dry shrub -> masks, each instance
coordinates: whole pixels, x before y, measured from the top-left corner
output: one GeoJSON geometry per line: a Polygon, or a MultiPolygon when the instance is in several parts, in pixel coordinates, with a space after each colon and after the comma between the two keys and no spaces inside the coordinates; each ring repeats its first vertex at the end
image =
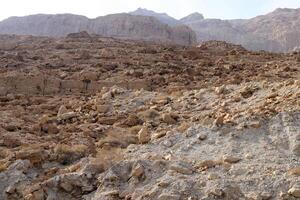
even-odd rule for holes
{"type": "Polygon", "coordinates": [[[10,163],[6,161],[8,160],[2,160],[4,161],[0,161],[0,173],[4,171],[8,168],[9,164],[10,163]]]}
{"type": "Polygon", "coordinates": [[[79,159],[88,155],[89,154],[89,150],[88,146],[81,144],[71,146],[63,144],[59,144],[55,147],[54,151],[57,157],[57,159],[60,163],[65,164],[69,164],[79,159]]]}

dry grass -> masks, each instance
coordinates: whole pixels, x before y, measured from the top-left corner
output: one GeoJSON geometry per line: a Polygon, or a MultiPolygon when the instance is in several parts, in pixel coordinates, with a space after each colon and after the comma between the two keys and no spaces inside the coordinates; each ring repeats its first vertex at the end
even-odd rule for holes
{"type": "Polygon", "coordinates": [[[56,154],[76,154],[84,156],[88,151],[88,147],[86,145],[80,144],[71,146],[63,144],[58,144],[55,149],[56,150],[54,150],[56,154]]]}
{"type": "Polygon", "coordinates": [[[55,147],[54,152],[57,156],[58,161],[62,163],[63,164],[68,164],[72,162],[88,155],[89,153],[89,147],[85,145],[81,144],[71,146],[63,144],[59,144],[55,147]]]}

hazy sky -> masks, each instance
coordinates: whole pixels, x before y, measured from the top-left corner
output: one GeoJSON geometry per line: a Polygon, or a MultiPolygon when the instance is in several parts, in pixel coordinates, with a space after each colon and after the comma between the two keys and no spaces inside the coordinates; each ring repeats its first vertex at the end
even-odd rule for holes
{"type": "Polygon", "coordinates": [[[10,16],[21,16],[40,13],[54,14],[59,13],[69,13],[85,15],[91,18],[108,14],[115,13],[132,11],[140,7],[145,8],[159,12],[165,12],[176,18],[181,18],[193,12],[200,12],[207,18],[220,18],[224,19],[245,18],[249,18],[270,12],[279,7],[300,8],[300,0],[1,0],[0,11],[0,20],[1,20],[10,16]]]}

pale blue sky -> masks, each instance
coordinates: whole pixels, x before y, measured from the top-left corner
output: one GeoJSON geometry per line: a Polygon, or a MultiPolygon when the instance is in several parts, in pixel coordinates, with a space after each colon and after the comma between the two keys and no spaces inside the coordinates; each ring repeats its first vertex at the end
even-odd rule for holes
{"type": "Polygon", "coordinates": [[[54,14],[59,13],[69,13],[85,15],[91,18],[112,13],[127,12],[132,11],[140,7],[145,8],[159,12],[165,12],[176,18],[181,18],[193,12],[200,12],[207,18],[235,19],[236,18],[249,18],[270,12],[279,7],[284,8],[300,8],[300,0],[2,0],[0,8],[0,20],[12,16],[22,16],[31,14],[42,13],[54,14]]]}

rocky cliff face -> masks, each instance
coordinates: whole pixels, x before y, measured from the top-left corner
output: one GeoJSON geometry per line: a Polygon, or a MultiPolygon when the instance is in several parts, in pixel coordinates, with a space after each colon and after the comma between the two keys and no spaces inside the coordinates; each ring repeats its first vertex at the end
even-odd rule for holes
{"type": "MultiPolygon", "coordinates": [[[[266,15],[262,15],[251,19],[245,20],[238,19],[234,20],[209,19],[205,19],[201,13],[194,13],[177,21],[177,23],[189,26],[197,35],[198,42],[213,40],[219,40],[244,45],[247,49],[256,50],[264,50],[276,52],[285,52],[292,51],[295,47],[300,45],[300,9],[278,9],[273,12],[266,15]]],[[[142,10],[138,10],[133,13],[140,15],[147,15],[155,17],[163,23],[169,23],[161,16],[163,15],[152,11],[142,10]]],[[[168,17],[168,21],[172,21],[173,25],[175,19],[167,15],[164,15],[168,17]]]]}
{"type": "Polygon", "coordinates": [[[241,29],[248,33],[252,33],[257,36],[271,41],[280,49],[268,48],[266,50],[277,51],[275,50],[286,51],[290,51],[300,44],[300,9],[278,9],[273,12],[266,15],[256,17],[252,19],[245,21],[240,25],[241,29]]]}
{"type": "Polygon", "coordinates": [[[196,43],[196,37],[194,32],[188,27],[171,27],[161,22],[153,17],[143,16],[137,16],[126,14],[117,14],[100,17],[93,19],[89,19],[83,16],[64,14],[62,15],[35,15],[24,17],[13,17],[3,21],[0,24],[0,33],[5,34],[19,34],[24,35],[47,36],[52,36],[57,37],[64,36],[70,33],[82,31],[88,31],[89,33],[93,33],[105,36],[132,39],[139,39],[155,41],[168,42],[184,45],[190,45],[196,43]]]}
{"type": "Polygon", "coordinates": [[[266,15],[262,15],[248,20],[231,20],[209,19],[190,21],[180,20],[186,25],[193,29],[196,33],[199,42],[210,40],[221,40],[238,44],[240,44],[251,50],[264,50],[276,52],[284,52],[291,51],[300,44],[300,9],[278,9],[273,12],[266,15]]]}

